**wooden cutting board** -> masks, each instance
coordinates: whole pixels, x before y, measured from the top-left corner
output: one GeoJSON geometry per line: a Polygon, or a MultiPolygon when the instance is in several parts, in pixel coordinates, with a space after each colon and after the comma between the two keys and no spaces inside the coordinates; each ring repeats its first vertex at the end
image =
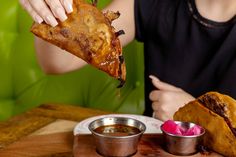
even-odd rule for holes
{"type": "MultiPolygon", "coordinates": [[[[142,137],[138,147],[138,152],[132,157],[155,157],[159,156],[164,157],[175,157],[177,156],[167,153],[163,148],[163,139],[161,134],[144,134],[142,137]]],[[[96,152],[94,142],[92,135],[78,135],[74,138],[73,153],[74,157],[102,157],[96,152]]],[[[210,153],[204,154],[198,153],[188,157],[222,157],[222,156],[213,152],[208,152],[210,153]]]]}

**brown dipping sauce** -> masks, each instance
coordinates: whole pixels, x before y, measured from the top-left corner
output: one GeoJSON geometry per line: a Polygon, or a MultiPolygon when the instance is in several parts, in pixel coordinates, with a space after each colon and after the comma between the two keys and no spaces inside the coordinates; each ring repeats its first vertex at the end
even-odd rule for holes
{"type": "Polygon", "coordinates": [[[101,126],[95,129],[94,131],[100,134],[112,136],[127,136],[137,134],[141,132],[138,128],[134,127],[121,124],[113,124],[115,125],[111,125],[101,126]]]}

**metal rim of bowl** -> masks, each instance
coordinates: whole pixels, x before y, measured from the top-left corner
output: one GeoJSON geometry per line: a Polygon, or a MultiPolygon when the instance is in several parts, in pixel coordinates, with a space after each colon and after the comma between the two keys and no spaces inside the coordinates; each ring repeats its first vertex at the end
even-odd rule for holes
{"type": "MultiPolygon", "coordinates": [[[[162,128],[164,124],[163,124],[160,126],[161,130],[161,131],[170,136],[184,138],[191,138],[195,137],[193,138],[199,137],[205,134],[205,130],[202,126],[198,125],[201,129],[202,131],[202,133],[197,135],[180,135],[174,134],[167,132],[164,130],[162,128]]],[[[174,121],[176,124],[176,122],[179,123],[187,123],[195,125],[197,125],[197,124],[190,122],[184,122],[178,121],[174,121]]]]}
{"type": "MultiPolygon", "coordinates": [[[[101,137],[110,138],[124,139],[133,137],[138,136],[139,136],[145,132],[146,130],[146,125],[142,122],[133,118],[127,117],[117,117],[113,116],[115,117],[107,117],[101,118],[94,120],[88,125],[88,129],[94,134],[101,137]],[[137,122],[141,124],[143,128],[143,130],[140,129],[136,127],[136,128],[140,130],[140,132],[136,134],[124,136],[118,136],[106,135],[95,132],[93,128],[92,130],[92,127],[93,123],[97,121],[101,121],[101,120],[106,118],[119,118],[126,119],[130,119],[137,122]]],[[[132,126],[130,127],[134,127],[136,126],[132,126]]],[[[129,126],[131,125],[126,125],[129,126]]]]}

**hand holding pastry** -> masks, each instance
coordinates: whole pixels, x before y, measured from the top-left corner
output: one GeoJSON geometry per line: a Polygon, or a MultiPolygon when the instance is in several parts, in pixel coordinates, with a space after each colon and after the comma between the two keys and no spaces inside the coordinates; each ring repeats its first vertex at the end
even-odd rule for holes
{"type": "Polygon", "coordinates": [[[19,0],[22,6],[31,16],[34,20],[34,21],[38,23],[42,23],[44,21],[48,24],[54,27],[54,25],[55,27],[58,23],[56,19],[58,19],[63,22],[64,21],[68,18],[67,17],[66,13],[70,13],[73,11],[72,4],[72,0],[19,0]]]}

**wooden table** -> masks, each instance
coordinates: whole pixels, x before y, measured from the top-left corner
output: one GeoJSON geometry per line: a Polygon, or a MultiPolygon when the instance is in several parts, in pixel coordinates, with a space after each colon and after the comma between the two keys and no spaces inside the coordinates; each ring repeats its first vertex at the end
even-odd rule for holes
{"type": "Polygon", "coordinates": [[[21,115],[14,117],[9,120],[5,122],[0,122],[0,157],[65,157],[72,157],[73,139],[73,129],[78,122],[89,117],[106,114],[109,114],[107,112],[75,106],[65,105],[53,105],[42,105],[27,112],[21,115]]]}
{"type": "MultiPolygon", "coordinates": [[[[96,153],[94,144],[91,135],[81,135],[74,137],[72,132],[76,124],[80,121],[89,117],[100,115],[109,114],[108,112],[74,106],[64,105],[42,105],[21,115],[14,117],[7,121],[0,123],[0,157],[73,157],[73,148],[74,146],[75,157],[101,157],[96,153]],[[73,144],[75,140],[75,144],[73,144]]],[[[161,134],[144,134],[138,147],[138,151],[134,157],[158,156],[173,157],[177,157],[170,154],[163,150],[163,142],[161,134]]],[[[222,157],[213,152],[207,155],[203,155],[199,153],[190,157],[222,157]]]]}

